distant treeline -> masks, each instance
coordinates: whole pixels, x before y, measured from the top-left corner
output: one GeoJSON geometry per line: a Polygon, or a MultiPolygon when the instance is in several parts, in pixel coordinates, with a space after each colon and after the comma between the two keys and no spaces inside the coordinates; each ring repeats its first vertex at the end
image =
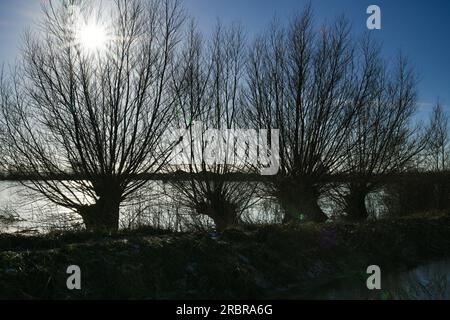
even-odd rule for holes
{"type": "MultiPolygon", "coordinates": [[[[268,175],[266,176],[254,173],[232,173],[220,174],[212,172],[192,172],[179,171],[167,173],[150,173],[130,175],[127,178],[138,180],[159,181],[164,182],[189,181],[193,179],[200,181],[219,180],[233,182],[274,182],[284,177],[281,175],[268,175]]],[[[430,171],[407,172],[384,174],[372,174],[369,179],[382,180],[387,184],[397,182],[411,182],[420,181],[434,183],[450,182],[450,171],[445,171],[436,172],[430,171]]],[[[77,174],[35,174],[9,173],[0,173],[0,181],[20,181],[24,182],[32,180],[66,181],[78,181],[88,179],[95,179],[95,176],[85,176],[77,174]]],[[[319,179],[323,183],[348,183],[361,181],[368,178],[350,173],[334,174],[324,175],[319,179]]],[[[101,179],[101,174],[96,178],[101,179]]],[[[299,181],[303,178],[298,177],[299,181]]]]}

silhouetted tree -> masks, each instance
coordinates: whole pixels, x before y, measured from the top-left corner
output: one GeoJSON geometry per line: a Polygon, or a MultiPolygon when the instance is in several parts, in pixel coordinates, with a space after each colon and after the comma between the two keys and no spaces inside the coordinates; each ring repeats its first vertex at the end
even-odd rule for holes
{"type": "Polygon", "coordinates": [[[365,38],[362,47],[362,70],[361,79],[355,82],[357,86],[353,102],[357,109],[355,116],[355,121],[349,136],[346,158],[346,165],[350,174],[350,182],[344,184],[344,189],[341,185],[338,190],[343,191],[342,197],[344,210],[349,220],[362,220],[367,218],[366,198],[369,193],[379,190],[386,182],[386,177],[394,173],[405,172],[410,161],[424,149],[425,141],[419,132],[418,128],[413,126],[412,121],[416,106],[416,83],[414,74],[404,58],[400,57],[395,70],[388,69],[379,54],[379,47],[370,43],[369,39],[365,38]]]}
{"type": "Polygon", "coordinates": [[[177,91],[177,107],[182,115],[179,124],[181,128],[190,122],[193,124],[184,133],[183,149],[178,151],[177,157],[187,163],[183,166],[177,165],[176,168],[185,170],[191,175],[189,179],[172,181],[171,184],[177,192],[175,196],[191,209],[195,214],[210,217],[218,230],[222,231],[239,223],[241,214],[251,203],[256,186],[248,182],[234,182],[227,180],[227,174],[239,172],[249,172],[252,167],[244,160],[245,156],[239,156],[233,130],[239,128],[242,112],[242,77],[245,70],[245,53],[246,45],[244,33],[240,24],[234,24],[227,28],[219,23],[213,32],[211,42],[206,45],[194,26],[191,27],[178,75],[183,80],[174,82],[182,85],[177,91]],[[215,133],[210,130],[220,130],[220,134],[215,133]]]}
{"type": "Polygon", "coordinates": [[[2,81],[2,106],[8,158],[13,168],[33,178],[24,185],[43,195],[54,203],[74,210],[80,215],[89,230],[114,230],[118,229],[119,209],[122,203],[135,193],[147,181],[135,178],[140,174],[157,172],[164,164],[172,146],[162,147],[160,139],[173,117],[174,100],[169,82],[184,16],[179,1],[164,0],[151,2],[118,0],[100,8],[92,7],[88,1],[73,1],[49,2],[44,8],[44,15],[38,31],[27,33],[24,43],[23,57],[19,67],[15,69],[10,78],[2,81]],[[88,51],[80,33],[90,31],[79,29],[86,22],[104,26],[108,38],[103,48],[88,51]],[[51,177],[72,174],[77,180],[56,180],[51,177]]]}
{"type": "Polygon", "coordinates": [[[443,108],[442,104],[438,102],[434,107],[430,119],[430,123],[428,129],[429,138],[426,150],[427,156],[429,160],[430,169],[434,171],[443,171],[448,169],[449,149],[450,140],[449,133],[448,115],[443,108]]]}
{"type": "Polygon", "coordinates": [[[276,128],[280,130],[280,172],[276,181],[273,185],[273,193],[285,211],[285,222],[298,220],[302,217],[315,221],[325,221],[327,217],[318,204],[319,197],[328,186],[321,181],[325,176],[338,171],[343,167],[347,137],[350,133],[353,120],[354,108],[352,101],[352,94],[354,75],[353,68],[354,52],[349,33],[349,27],[345,19],[338,19],[334,24],[321,26],[317,33],[313,29],[313,19],[310,7],[306,7],[304,11],[293,19],[286,30],[276,21],[267,33],[262,35],[255,41],[250,55],[248,77],[248,93],[249,117],[256,127],[276,128]]]}

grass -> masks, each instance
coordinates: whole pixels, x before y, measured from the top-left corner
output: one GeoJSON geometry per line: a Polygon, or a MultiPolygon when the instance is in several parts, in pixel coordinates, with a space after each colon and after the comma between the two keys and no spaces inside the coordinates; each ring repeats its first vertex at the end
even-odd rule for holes
{"type": "Polygon", "coordinates": [[[384,220],[359,224],[340,223],[289,225],[246,226],[237,230],[229,230],[216,240],[203,233],[175,233],[147,228],[113,234],[71,233],[53,233],[43,236],[0,235],[0,298],[19,298],[86,299],[103,298],[107,299],[124,298],[165,299],[246,299],[250,298],[269,299],[290,299],[318,297],[317,292],[335,281],[360,281],[365,284],[367,276],[365,272],[368,265],[378,264],[384,272],[400,272],[432,260],[447,259],[450,255],[450,219],[445,217],[431,219],[427,218],[384,220]],[[72,292],[66,288],[66,268],[73,264],[79,265],[82,272],[82,290],[72,292]]]}

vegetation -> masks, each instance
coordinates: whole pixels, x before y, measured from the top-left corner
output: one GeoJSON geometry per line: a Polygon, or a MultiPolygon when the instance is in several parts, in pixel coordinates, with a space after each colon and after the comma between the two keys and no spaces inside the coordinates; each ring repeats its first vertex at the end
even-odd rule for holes
{"type": "Polygon", "coordinates": [[[407,270],[425,261],[449,258],[450,236],[450,221],[448,217],[399,219],[357,224],[350,223],[324,224],[248,226],[227,231],[218,238],[213,238],[204,233],[170,233],[159,230],[145,229],[133,231],[123,231],[117,234],[68,233],[34,237],[7,235],[0,236],[0,278],[1,282],[0,297],[7,298],[196,298],[307,298],[324,297],[330,285],[341,280],[357,282],[363,287],[367,278],[366,268],[375,261],[383,269],[383,274],[407,270]],[[65,284],[67,278],[66,267],[72,264],[78,264],[82,271],[82,290],[68,291],[65,284]]]}

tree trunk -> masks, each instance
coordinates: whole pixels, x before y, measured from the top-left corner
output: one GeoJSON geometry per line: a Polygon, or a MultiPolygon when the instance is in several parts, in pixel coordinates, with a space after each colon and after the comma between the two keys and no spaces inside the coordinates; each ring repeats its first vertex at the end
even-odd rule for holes
{"type": "Polygon", "coordinates": [[[277,197],[283,209],[285,214],[283,219],[283,223],[298,222],[304,219],[309,221],[318,222],[325,222],[328,218],[318,204],[318,193],[313,185],[284,181],[279,187],[277,197]]]}
{"type": "Polygon", "coordinates": [[[235,226],[238,225],[238,218],[236,212],[232,211],[230,211],[226,213],[221,215],[215,215],[211,217],[213,220],[217,231],[218,231],[222,232],[235,226]]]}
{"type": "Polygon", "coordinates": [[[368,218],[368,214],[366,205],[365,201],[367,194],[365,191],[353,188],[350,188],[350,193],[345,196],[345,210],[347,214],[347,219],[351,221],[363,221],[368,218]]]}
{"type": "Polygon", "coordinates": [[[216,230],[222,232],[226,230],[239,224],[239,219],[237,210],[237,206],[224,199],[216,198],[206,202],[202,202],[196,205],[196,212],[199,214],[205,215],[211,218],[214,222],[216,230]]]}
{"type": "Polygon", "coordinates": [[[307,218],[307,220],[320,223],[325,222],[328,218],[318,204],[318,198],[312,195],[307,195],[304,197],[300,197],[301,199],[299,206],[300,212],[305,212],[305,214],[307,218]]]}
{"type": "Polygon", "coordinates": [[[96,202],[95,204],[79,208],[78,211],[82,218],[87,230],[97,232],[115,232],[119,229],[120,207],[121,198],[119,192],[115,191],[112,186],[108,186],[96,202]]]}

